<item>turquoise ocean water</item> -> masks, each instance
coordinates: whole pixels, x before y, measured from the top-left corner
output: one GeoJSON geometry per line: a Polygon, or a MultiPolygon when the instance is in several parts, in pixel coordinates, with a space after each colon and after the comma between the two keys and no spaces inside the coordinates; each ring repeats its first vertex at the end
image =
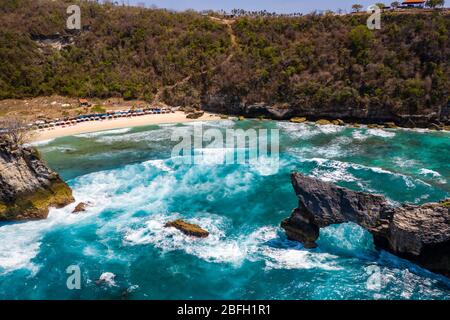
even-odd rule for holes
{"type": "MultiPolygon", "coordinates": [[[[352,223],[322,228],[317,249],[306,250],[299,244],[287,240],[278,223],[289,216],[297,201],[290,183],[290,172],[294,170],[353,189],[382,194],[395,203],[423,203],[450,197],[450,134],[443,132],[421,132],[408,130],[354,129],[343,127],[255,120],[227,121],[203,123],[203,129],[280,129],[280,150],[279,169],[264,157],[252,164],[213,165],[207,161],[194,165],[184,164],[171,157],[172,146],[171,135],[176,130],[193,131],[194,124],[164,125],[115,130],[67,137],[41,143],[37,146],[51,167],[59,172],[73,189],[76,200],[92,203],[87,212],[76,215],[70,213],[76,203],[64,209],[52,210],[47,220],[0,224],[0,299],[450,299],[450,281],[373,247],[372,235],[352,223]],[[210,231],[210,238],[192,239],[172,229],[163,228],[166,221],[182,218],[198,224],[210,231]],[[66,268],[71,265],[79,266],[81,273],[81,290],[68,290],[66,268]],[[106,272],[116,275],[113,280],[99,284],[95,281],[106,272]],[[373,278],[373,270],[378,270],[378,278],[373,278]]],[[[231,150],[215,147],[204,152],[206,158],[221,157],[231,150]]]]}

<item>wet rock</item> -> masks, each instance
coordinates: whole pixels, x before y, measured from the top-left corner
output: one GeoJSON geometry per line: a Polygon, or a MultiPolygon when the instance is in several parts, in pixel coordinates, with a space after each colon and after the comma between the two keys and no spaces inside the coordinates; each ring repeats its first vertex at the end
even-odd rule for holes
{"type": "Polygon", "coordinates": [[[390,128],[394,129],[399,127],[393,122],[387,122],[383,125],[387,128],[390,128]]]}
{"type": "Polygon", "coordinates": [[[315,122],[317,125],[327,125],[332,124],[329,120],[323,119],[321,119],[315,122]]]}
{"type": "Polygon", "coordinates": [[[436,124],[437,123],[433,123],[429,125],[428,129],[433,130],[434,130],[438,131],[443,130],[443,126],[436,124]]]}
{"type": "Polygon", "coordinates": [[[165,227],[173,227],[179,230],[183,233],[187,235],[201,238],[205,238],[209,236],[209,232],[203,229],[199,226],[194,224],[188,223],[180,219],[177,220],[173,221],[172,221],[165,224],[165,227]]]}
{"type": "Polygon", "coordinates": [[[76,206],[72,212],[72,213],[76,213],[85,212],[88,206],[89,205],[83,202],[82,202],[80,203],[76,206]]]}
{"type": "Polygon", "coordinates": [[[450,199],[437,203],[428,203],[420,206],[406,205],[394,207],[382,196],[355,191],[297,173],[293,173],[291,177],[292,183],[299,202],[298,208],[294,209],[290,217],[281,223],[289,239],[299,241],[310,247],[315,245],[315,242],[319,236],[319,229],[328,225],[349,222],[356,223],[366,229],[373,235],[376,246],[415,263],[434,272],[450,276],[450,199]]]}
{"type": "Polygon", "coordinates": [[[13,147],[4,141],[0,145],[0,220],[28,220],[45,219],[48,215],[50,207],[60,208],[66,206],[74,201],[70,187],[53,171],[41,160],[39,154],[35,149],[23,147],[13,147]]]}
{"type": "Polygon", "coordinates": [[[301,123],[306,122],[307,119],[304,117],[293,117],[295,118],[291,118],[290,121],[290,122],[295,123],[301,123]]]}
{"type": "Polygon", "coordinates": [[[344,121],[339,119],[334,119],[336,120],[332,120],[331,123],[334,125],[344,126],[345,125],[344,121]]]}

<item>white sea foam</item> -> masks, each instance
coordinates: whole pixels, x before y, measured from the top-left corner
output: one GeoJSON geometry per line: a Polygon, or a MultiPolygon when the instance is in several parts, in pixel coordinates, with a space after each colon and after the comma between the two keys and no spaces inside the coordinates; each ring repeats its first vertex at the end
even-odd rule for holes
{"type": "Polygon", "coordinates": [[[33,260],[39,252],[43,236],[50,230],[53,230],[59,226],[75,223],[77,223],[82,219],[84,215],[74,215],[70,214],[76,204],[73,204],[63,209],[51,209],[48,218],[44,220],[34,221],[29,221],[25,223],[20,223],[6,224],[0,227],[0,274],[7,273],[20,269],[27,269],[33,274],[38,271],[40,266],[35,264],[33,260]]]}
{"type": "Polygon", "coordinates": [[[325,253],[319,253],[293,249],[281,249],[267,248],[263,251],[266,256],[266,269],[312,269],[335,270],[343,269],[337,266],[336,266],[334,260],[338,257],[325,253]]]}
{"type": "Polygon", "coordinates": [[[385,138],[393,138],[396,134],[395,132],[382,129],[376,129],[373,128],[369,129],[365,129],[367,130],[361,129],[355,129],[352,134],[352,137],[357,140],[363,141],[367,139],[371,136],[373,136],[385,138]]]}
{"type": "Polygon", "coordinates": [[[376,136],[386,138],[393,138],[396,134],[396,133],[392,131],[388,131],[383,129],[367,129],[367,134],[374,136],[376,136]]]}
{"type": "Polygon", "coordinates": [[[355,181],[358,179],[351,174],[346,170],[350,167],[348,163],[337,161],[322,161],[322,165],[316,168],[312,172],[313,176],[327,182],[331,182],[346,181],[348,182],[355,181]]]}
{"type": "MultiPolygon", "coordinates": [[[[398,177],[402,179],[407,187],[412,189],[416,187],[416,184],[421,184],[427,186],[431,186],[428,183],[419,179],[415,179],[407,175],[391,171],[377,167],[371,167],[349,162],[344,162],[322,158],[305,158],[300,155],[296,154],[297,158],[302,162],[313,162],[317,163],[317,167],[313,169],[311,174],[315,177],[324,181],[333,181],[331,182],[345,181],[350,182],[359,180],[349,172],[349,169],[356,170],[369,170],[376,173],[390,175],[398,177]]],[[[363,189],[368,189],[365,185],[363,189]]]]}
{"type": "Polygon", "coordinates": [[[169,172],[173,172],[173,169],[167,165],[168,161],[167,160],[157,159],[155,160],[150,160],[143,163],[141,164],[144,166],[152,166],[162,171],[169,172]]]}
{"type": "Polygon", "coordinates": [[[46,145],[49,144],[55,140],[55,138],[51,138],[53,139],[50,139],[38,141],[33,142],[25,144],[27,146],[37,147],[41,147],[46,145]]]}
{"type": "Polygon", "coordinates": [[[108,272],[103,272],[99,278],[98,283],[100,284],[104,283],[111,287],[112,286],[116,286],[115,280],[116,276],[114,273],[108,272]]]}
{"type": "Polygon", "coordinates": [[[400,157],[395,157],[393,160],[396,165],[403,168],[407,168],[414,167],[418,165],[418,163],[416,160],[412,159],[407,159],[400,157]]]}
{"type": "Polygon", "coordinates": [[[314,136],[320,134],[321,132],[317,127],[309,124],[303,123],[297,124],[299,123],[283,122],[277,122],[277,127],[286,132],[292,137],[298,139],[309,139],[314,136]]]}
{"type": "Polygon", "coordinates": [[[332,261],[335,257],[329,254],[310,252],[298,249],[292,249],[270,247],[266,242],[277,238],[276,227],[263,227],[248,235],[226,236],[226,230],[230,228],[230,223],[225,218],[209,214],[205,216],[188,219],[192,223],[196,223],[210,232],[209,238],[199,239],[188,236],[173,228],[165,228],[164,225],[167,221],[179,218],[180,214],[173,214],[168,216],[158,215],[153,216],[140,228],[127,230],[123,241],[130,245],[146,245],[150,244],[164,251],[182,250],[188,254],[194,255],[206,261],[214,263],[227,263],[238,266],[245,260],[255,261],[264,260],[267,269],[300,269],[319,268],[327,270],[339,269],[332,261]]]}
{"type": "Polygon", "coordinates": [[[298,139],[309,139],[319,134],[336,134],[346,129],[346,128],[342,126],[330,125],[319,125],[304,123],[279,122],[277,121],[277,126],[282,130],[288,133],[292,137],[298,139]]]}
{"type": "Polygon", "coordinates": [[[352,133],[352,137],[357,140],[363,141],[366,140],[369,136],[365,134],[360,130],[354,130],[352,133]]]}
{"type": "Polygon", "coordinates": [[[340,132],[346,129],[344,126],[333,125],[331,124],[329,125],[316,125],[320,132],[324,134],[335,134],[340,132]]]}
{"type": "Polygon", "coordinates": [[[75,135],[75,137],[90,138],[103,136],[114,135],[123,134],[128,132],[132,129],[130,128],[120,128],[122,129],[117,129],[101,131],[88,133],[79,134],[75,135]]]}
{"type": "Polygon", "coordinates": [[[189,219],[189,222],[196,224],[207,230],[210,234],[206,239],[198,239],[185,235],[174,228],[164,228],[166,222],[180,218],[180,214],[163,215],[159,214],[151,216],[149,220],[145,222],[144,226],[136,230],[128,229],[124,238],[126,244],[150,244],[164,251],[182,250],[188,253],[210,262],[223,263],[240,264],[245,257],[246,253],[236,240],[227,239],[223,230],[229,222],[225,218],[209,214],[189,219]]]}
{"type": "Polygon", "coordinates": [[[419,170],[419,173],[422,175],[427,176],[431,176],[435,178],[440,177],[441,177],[441,174],[439,172],[432,170],[424,168],[423,168],[419,170]]]}
{"type": "Polygon", "coordinates": [[[446,184],[447,182],[448,181],[444,178],[442,176],[439,172],[432,170],[424,168],[423,168],[419,170],[419,174],[427,178],[431,178],[437,180],[438,183],[442,184],[446,184]]]}

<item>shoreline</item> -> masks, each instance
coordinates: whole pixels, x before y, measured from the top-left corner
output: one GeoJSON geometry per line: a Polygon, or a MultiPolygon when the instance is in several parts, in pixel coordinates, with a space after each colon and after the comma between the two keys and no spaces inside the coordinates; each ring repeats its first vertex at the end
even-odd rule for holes
{"type": "Polygon", "coordinates": [[[30,140],[31,143],[41,142],[43,141],[80,134],[97,132],[125,128],[162,124],[171,123],[182,123],[198,121],[216,121],[221,119],[218,115],[206,112],[203,116],[196,119],[187,119],[185,113],[177,110],[175,113],[161,114],[153,114],[127,118],[122,118],[80,123],[68,126],[35,130],[30,140]]]}

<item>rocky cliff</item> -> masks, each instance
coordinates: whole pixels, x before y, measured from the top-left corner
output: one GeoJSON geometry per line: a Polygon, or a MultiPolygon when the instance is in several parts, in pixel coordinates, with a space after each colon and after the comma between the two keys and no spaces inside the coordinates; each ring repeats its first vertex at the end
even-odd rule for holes
{"type": "Polygon", "coordinates": [[[281,223],[289,239],[299,241],[305,244],[305,247],[311,248],[316,246],[315,242],[319,236],[320,228],[333,224],[349,222],[354,222],[368,230],[373,235],[375,245],[379,248],[384,249],[400,257],[405,258],[427,269],[450,277],[450,200],[445,200],[439,203],[429,203],[419,206],[405,205],[397,207],[391,206],[383,196],[354,191],[296,173],[291,176],[294,189],[299,200],[299,206],[293,210],[292,215],[281,223]]]}
{"type": "Polygon", "coordinates": [[[49,207],[63,207],[74,201],[71,190],[65,182],[54,172],[47,167],[39,157],[36,150],[29,148],[15,148],[4,142],[0,142],[0,220],[14,220],[45,219],[49,211],[49,207]]]}

